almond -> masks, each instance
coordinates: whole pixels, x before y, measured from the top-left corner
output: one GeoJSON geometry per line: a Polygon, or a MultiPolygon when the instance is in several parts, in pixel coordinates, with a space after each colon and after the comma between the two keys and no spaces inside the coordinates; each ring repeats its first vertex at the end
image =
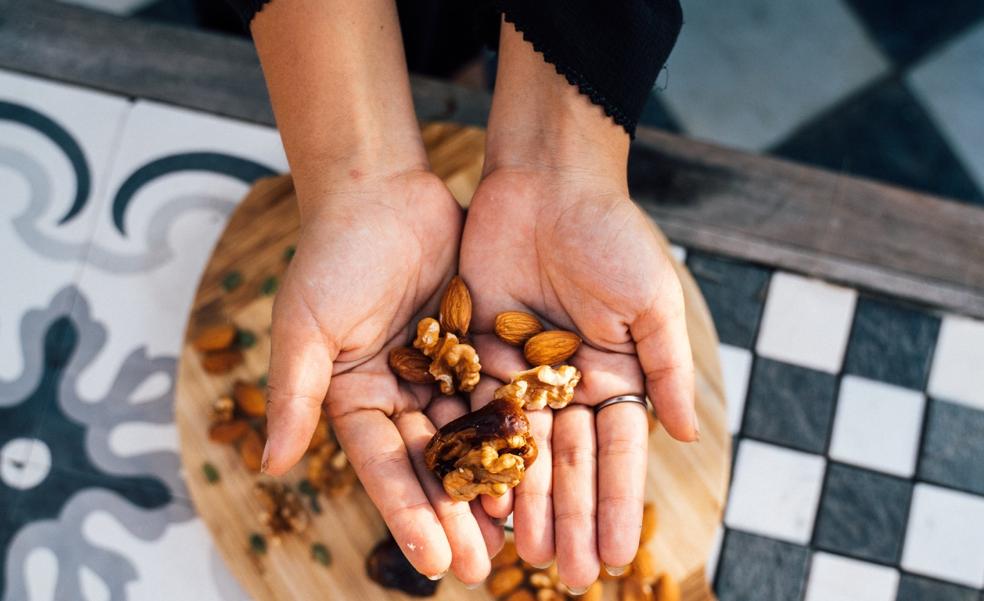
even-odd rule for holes
{"type": "Polygon", "coordinates": [[[201,363],[204,370],[211,374],[222,374],[226,373],[243,362],[243,354],[237,349],[227,349],[225,350],[216,350],[207,352],[201,359],[201,363]]]}
{"type": "Polygon", "coordinates": [[[640,581],[634,578],[628,577],[619,581],[618,597],[619,601],[650,601],[652,598],[648,587],[640,581]]]}
{"type": "Polygon", "coordinates": [[[495,321],[495,332],[499,339],[511,345],[522,346],[533,336],[543,331],[543,325],[536,317],[528,313],[520,311],[509,311],[498,314],[495,321]]]}
{"type": "Polygon", "coordinates": [[[266,403],[266,396],[262,388],[256,385],[239,381],[235,383],[233,390],[233,397],[240,410],[247,415],[254,417],[260,417],[265,415],[266,403]]]}
{"type": "Polygon", "coordinates": [[[655,563],[651,554],[646,547],[640,547],[632,563],[632,573],[631,577],[646,585],[651,585],[656,582],[658,575],[656,572],[655,563]]]}
{"type": "Polygon", "coordinates": [[[681,590],[679,585],[675,579],[667,573],[662,573],[653,588],[652,598],[656,601],[680,601],[681,597],[681,590]]]}
{"type": "Polygon", "coordinates": [[[517,549],[514,543],[510,541],[506,541],[501,550],[491,560],[491,566],[493,570],[516,564],[519,560],[517,549]]]}
{"type": "Polygon", "coordinates": [[[551,330],[537,334],[529,339],[524,346],[524,354],[528,362],[533,366],[552,365],[566,361],[577,351],[581,343],[581,338],[575,333],[562,330],[551,330]]]}
{"type": "Polygon", "coordinates": [[[601,601],[603,594],[603,587],[600,580],[596,580],[583,595],[579,597],[579,601],[601,601]]]}
{"type": "Polygon", "coordinates": [[[640,543],[644,544],[651,540],[655,532],[657,523],[657,516],[655,506],[650,503],[644,505],[643,511],[642,524],[640,539],[640,543]]]}
{"type": "Polygon", "coordinates": [[[491,573],[486,581],[486,586],[490,594],[497,598],[503,597],[518,588],[522,583],[525,577],[523,570],[517,566],[510,566],[491,573]]]}
{"type": "Polygon", "coordinates": [[[442,329],[453,333],[460,337],[467,335],[472,315],[472,303],[469,291],[463,280],[458,276],[453,276],[441,300],[439,320],[442,329]]]}
{"type": "Polygon", "coordinates": [[[226,444],[231,444],[237,441],[244,436],[250,429],[249,424],[244,420],[238,419],[230,421],[215,423],[210,426],[208,433],[209,439],[214,442],[226,444]]]}
{"type": "Polygon", "coordinates": [[[257,431],[250,428],[243,439],[239,447],[240,455],[247,469],[256,472],[260,471],[263,451],[264,449],[264,441],[261,435],[257,431]]]}
{"type": "Polygon", "coordinates": [[[404,347],[398,347],[391,350],[389,357],[389,364],[394,373],[402,379],[415,384],[433,384],[436,378],[428,371],[432,361],[420,351],[414,348],[404,347]]]}
{"type": "Polygon", "coordinates": [[[226,349],[232,345],[236,335],[237,329],[233,324],[224,324],[222,325],[210,326],[201,331],[192,343],[194,348],[198,351],[204,353],[210,351],[216,351],[226,349]]]}
{"type": "Polygon", "coordinates": [[[538,601],[536,597],[533,594],[533,593],[526,589],[520,589],[515,591],[507,597],[506,596],[505,601],[538,601]]]}

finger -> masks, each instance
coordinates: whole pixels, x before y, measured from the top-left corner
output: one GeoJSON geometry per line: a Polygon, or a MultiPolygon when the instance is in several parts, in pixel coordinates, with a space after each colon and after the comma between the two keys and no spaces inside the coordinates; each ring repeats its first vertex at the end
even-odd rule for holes
{"type": "Polygon", "coordinates": [[[630,564],[637,552],[642,521],[648,452],[648,429],[645,406],[634,403],[619,403],[605,408],[595,416],[598,444],[598,548],[601,561],[608,568],[621,568],[630,564]]]}
{"type": "Polygon", "coordinates": [[[430,577],[442,575],[451,567],[452,551],[442,523],[424,491],[411,463],[406,446],[395,424],[382,412],[375,410],[362,410],[335,416],[333,423],[337,437],[370,498],[379,510],[390,531],[415,569],[430,577]]]}
{"type": "Polygon", "coordinates": [[[553,475],[551,433],[553,422],[553,411],[546,409],[527,413],[532,433],[537,445],[538,453],[536,461],[527,470],[523,481],[513,491],[514,516],[513,520],[515,540],[518,555],[533,566],[546,566],[553,560],[555,555],[552,486],[553,475]]]}
{"type": "MultiPolygon", "coordinates": [[[[494,556],[502,546],[504,539],[504,534],[502,525],[489,516],[482,507],[480,500],[476,499],[469,504],[484,538],[489,557],[494,556]]],[[[455,419],[467,413],[467,408],[463,400],[456,397],[440,396],[430,403],[425,413],[436,428],[440,428],[455,419]]]]}
{"type": "MultiPolygon", "coordinates": [[[[502,521],[513,511],[513,490],[510,489],[500,496],[484,495],[480,497],[482,506],[487,514],[493,518],[502,521]]],[[[495,389],[502,383],[490,376],[484,375],[471,396],[473,410],[480,408],[491,401],[495,389]]]]}
{"type": "Polygon", "coordinates": [[[591,408],[575,403],[555,413],[553,427],[553,493],[557,563],[560,580],[570,589],[579,589],[590,586],[598,577],[600,565],[597,550],[596,511],[596,457],[594,421],[591,408]]]}
{"type": "Polygon", "coordinates": [[[671,436],[682,441],[696,441],[700,436],[694,402],[694,368],[686,323],[684,303],[678,280],[672,278],[673,290],[661,299],[659,309],[653,309],[641,314],[630,327],[634,339],[639,360],[645,374],[647,394],[655,409],[657,417],[671,436]]]}
{"type": "Polygon", "coordinates": [[[276,305],[271,335],[271,354],[268,380],[267,437],[261,467],[263,472],[276,476],[282,475],[295,465],[305,452],[320,416],[322,407],[331,378],[334,355],[315,324],[288,318],[289,307],[276,305]]]}
{"type": "Polygon", "coordinates": [[[413,411],[403,413],[395,418],[395,422],[407,446],[413,466],[427,496],[443,526],[452,552],[451,570],[460,581],[467,584],[477,584],[485,579],[491,568],[488,552],[482,532],[467,502],[455,501],[448,496],[441,483],[425,466],[424,449],[437,430],[423,413],[413,411]]]}
{"type": "MultiPolygon", "coordinates": [[[[648,437],[647,408],[637,403],[621,403],[606,408],[595,416],[598,450],[598,504],[597,508],[598,546],[599,557],[607,567],[620,568],[630,563],[635,556],[638,546],[645,485],[648,437]]],[[[606,400],[619,395],[642,392],[645,380],[636,356],[603,351],[588,347],[578,353],[574,363],[583,373],[578,389],[578,401],[593,407],[606,400]]]]}

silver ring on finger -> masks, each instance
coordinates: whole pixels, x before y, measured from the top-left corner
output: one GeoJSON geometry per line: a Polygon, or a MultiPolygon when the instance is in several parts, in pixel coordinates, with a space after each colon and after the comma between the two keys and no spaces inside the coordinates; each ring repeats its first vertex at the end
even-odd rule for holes
{"type": "Polygon", "coordinates": [[[644,394],[627,394],[625,395],[619,395],[603,401],[594,407],[595,414],[610,406],[621,403],[630,402],[639,404],[648,410],[648,403],[644,394]]]}

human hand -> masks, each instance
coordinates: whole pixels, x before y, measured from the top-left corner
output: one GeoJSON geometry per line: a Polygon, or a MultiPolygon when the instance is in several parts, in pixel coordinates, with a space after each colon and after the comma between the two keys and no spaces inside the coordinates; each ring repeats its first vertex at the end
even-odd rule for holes
{"type": "Polygon", "coordinates": [[[443,399],[431,403],[432,386],[417,386],[398,381],[386,364],[390,348],[405,345],[420,316],[435,313],[439,296],[455,268],[462,217],[461,210],[443,183],[428,171],[414,171],[379,177],[364,174],[357,181],[339,182],[314,199],[301,198],[301,234],[286,277],[275,303],[269,380],[268,439],[263,471],[275,475],[283,474],[303,455],[324,404],[339,440],[366,489],[405,554],[420,572],[433,577],[450,569],[465,583],[480,582],[489,572],[489,557],[502,543],[501,527],[493,524],[479,506],[452,501],[424,466],[423,448],[438,427],[466,410],[461,400],[443,399]]]}

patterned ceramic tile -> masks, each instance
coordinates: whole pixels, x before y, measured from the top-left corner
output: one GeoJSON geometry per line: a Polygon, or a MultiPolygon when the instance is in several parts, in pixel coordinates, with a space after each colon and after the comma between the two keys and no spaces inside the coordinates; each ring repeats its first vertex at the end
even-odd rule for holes
{"type": "Polygon", "coordinates": [[[740,430],[745,410],[746,396],[753,357],[751,351],[722,343],[719,347],[727,406],[727,417],[729,433],[735,434],[740,430]]]}
{"type": "Polygon", "coordinates": [[[750,264],[704,253],[690,252],[687,264],[699,286],[711,312],[721,342],[741,348],[751,348],[754,342],[769,283],[770,271],[750,264]]]}
{"type": "Polygon", "coordinates": [[[909,574],[902,574],[897,601],[980,601],[979,591],[965,587],[909,574]]]}
{"type": "Polygon", "coordinates": [[[776,273],[772,277],[755,351],[761,356],[830,373],[837,373],[841,367],[853,314],[857,293],[853,290],[787,273],[776,273]]]}
{"type": "Polygon", "coordinates": [[[668,60],[669,82],[661,96],[686,132],[731,146],[757,150],[768,147],[787,134],[803,121],[885,71],[887,63],[870,41],[853,15],[841,2],[811,2],[804,0],[747,0],[743,2],[712,3],[684,0],[683,5],[685,24],[676,47],[668,60]]]}
{"type": "Polygon", "coordinates": [[[904,477],[911,477],[914,473],[921,431],[925,398],[921,392],[854,376],[845,376],[842,381],[833,430],[829,455],[833,459],[904,477]]]}
{"type": "Polygon", "coordinates": [[[984,498],[925,484],[917,484],[914,491],[905,544],[901,564],[907,571],[977,588],[984,587],[984,498]]]}
{"type": "Polygon", "coordinates": [[[825,460],[821,457],[751,440],[744,440],[739,444],[731,491],[725,516],[725,523],[728,527],[805,545],[810,540],[823,480],[825,460]]]}
{"type": "Polygon", "coordinates": [[[813,453],[824,453],[827,447],[830,425],[833,418],[837,384],[836,378],[832,375],[814,370],[764,358],[758,357],[753,368],[743,424],[744,435],[813,453]]]}
{"type": "Polygon", "coordinates": [[[862,599],[866,601],[895,601],[900,575],[895,569],[821,552],[813,555],[805,601],[856,601],[862,599]]]}
{"type": "MultiPolygon", "coordinates": [[[[916,67],[909,75],[908,81],[925,106],[944,135],[975,179],[979,188],[984,190],[984,148],[980,141],[984,138],[984,117],[979,109],[984,99],[984,74],[980,68],[981,58],[984,54],[984,21],[980,21],[977,26],[916,67]]],[[[978,11],[984,12],[984,4],[973,0],[955,3],[961,5],[974,4],[978,11]]],[[[949,3],[938,7],[950,13],[949,3]]]]}
{"type": "Polygon", "coordinates": [[[928,385],[928,393],[935,398],[964,404],[984,411],[984,349],[984,322],[951,315],[944,318],[941,329],[928,385]]]}
{"type": "Polygon", "coordinates": [[[939,318],[926,312],[883,299],[862,296],[858,301],[844,365],[844,372],[921,391],[925,386],[940,324],[939,318]]]}
{"type": "Polygon", "coordinates": [[[897,562],[902,549],[913,486],[909,481],[832,462],[828,467],[826,480],[817,518],[814,542],[817,548],[841,554],[882,563],[893,564],[897,562]]]}
{"type": "Polygon", "coordinates": [[[919,479],[984,495],[984,419],[984,411],[942,401],[931,400],[927,413],[924,438],[919,465],[919,479]]]}
{"type": "Polygon", "coordinates": [[[722,550],[719,570],[715,588],[719,601],[787,601],[801,598],[808,565],[809,550],[805,547],[730,529],[726,534],[722,550]]]}
{"type": "Polygon", "coordinates": [[[782,157],[823,167],[837,172],[858,175],[950,198],[976,203],[984,202],[984,196],[924,108],[904,83],[891,79],[866,89],[808,123],[772,150],[782,157]]]}

